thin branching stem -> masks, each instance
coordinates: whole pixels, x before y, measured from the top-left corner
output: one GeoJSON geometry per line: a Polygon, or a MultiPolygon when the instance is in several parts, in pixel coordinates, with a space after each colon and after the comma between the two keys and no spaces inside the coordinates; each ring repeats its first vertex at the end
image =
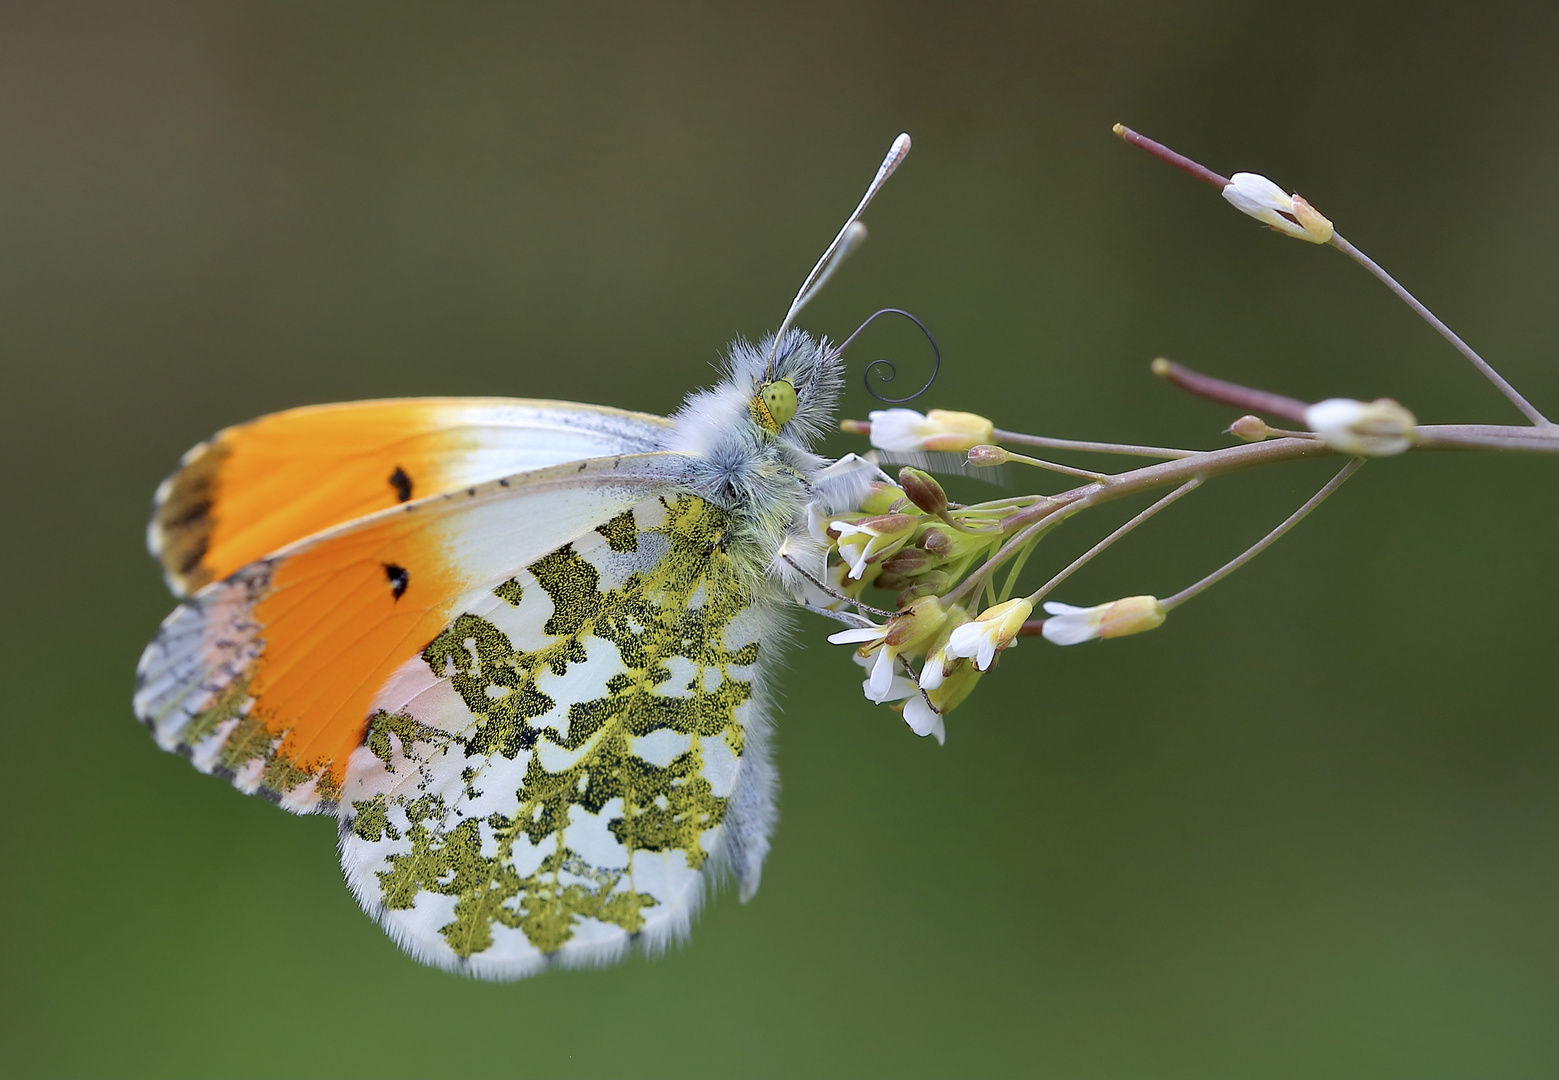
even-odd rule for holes
{"type": "Polygon", "coordinates": [[[1040,468],[1081,479],[1103,480],[1107,478],[1109,474],[1076,468],[1022,454],[1007,452],[1007,460],[1040,468]]]}
{"type": "MultiPolygon", "coordinates": [[[[1502,376],[1462,339],[1378,264],[1335,231],[1328,242],[1366,269],[1433,328],[1502,392],[1535,426],[1553,426],[1547,418],[1533,406],[1502,376]]],[[[1228,179],[1186,156],[1117,123],[1113,128],[1114,133],[1127,142],[1210,185],[1222,189],[1228,185],[1228,179]]]]}
{"type": "MultiPolygon", "coordinates": [[[[1182,484],[1194,478],[1206,479],[1259,466],[1338,453],[1317,438],[1288,437],[1206,451],[1124,472],[1038,501],[1002,519],[1001,530],[1012,538],[945,598],[948,603],[961,603],[1028,542],[1086,508],[1142,492],[1182,484]]],[[[1423,425],[1416,428],[1414,450],[1457,450],[1478,449],[1559,452],[1559,429],[1495,425],[1423,425]]]]}
{"type": "Polygon", "coordinates": [[[1353,458],[1325,485],[1275,529],[1234,559],[1189,587],[1159,602],[1160,610],[1166,612],[1194,597],[1240,568],[1278,540],[1318,506],[1360,468],[1366,460],[1362,458],[1353,458]]]}
{"type": "Polygon", "coordinates": [[[998,429],[993,432],[993,437],[999,442],[1033,446],[1043,448],[1169,459],[1193,456],[1200,451],[1117,443],[1084,441],[1038,436],[998,429]]]}
{"type": "Polygon", "coordinates": [[[1129,520],[1087,551],[1058,573],[1027,598],[1030,604],[1036,604],[1079,569],[1141,524],[1201,485],[1203,481],[1200,477],[1194,477],[1158,500],[1129,520]]]}
{"type": "Polygon", "coordinates": [[[1433,328],[1487,378],[1536,426],[1555,426],[1473,349],[1379,265],[1355,246],[1340,235],[1334,233],[1331,244],[1366,269],[1433,328]]]}

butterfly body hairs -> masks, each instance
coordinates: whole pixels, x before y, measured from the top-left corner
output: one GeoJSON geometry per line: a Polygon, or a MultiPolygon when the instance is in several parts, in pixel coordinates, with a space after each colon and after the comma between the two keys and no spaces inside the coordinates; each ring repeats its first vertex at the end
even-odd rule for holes
{"type": "Polygon", "coordinates": [[[736,341],[717,387],[693,393],[671,418],[574,403],[493,398],[371,401],[293,409],[226,430],[191,450],[158,490],[147,540],[180,603],[140,658],[133,708],[163,748],[293,812],[336,814],[342,870],[355,897],[401,947],[420,961],[481,978],[515,979],[552,967],[603,964],[683,938],[712,881],[732,876],[744,901],[756,891],[775,822],[776,776],[769,749],[770,684],[807,565],[823,568],[824,543],[808,520],[849,507],[877,471],[854,456],[830,463],[811,449],[831,424],[842,378],[839,348],[788,325],[865,231],[856,219],[910,147],[900,135],[860,204],[806,281],[778,331],[754,345],[736,341]]]}

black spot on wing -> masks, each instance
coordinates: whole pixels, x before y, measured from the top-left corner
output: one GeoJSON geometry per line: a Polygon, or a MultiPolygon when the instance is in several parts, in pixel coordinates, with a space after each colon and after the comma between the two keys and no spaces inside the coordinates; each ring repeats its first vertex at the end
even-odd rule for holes
{"type": "Polygon", "coordinates": [[[405,592],[409,584],[409,573],[407,569],[395,563],[386,563],[384,566],[387,578],[392,590],[393,598],[398,601],[405,592]]]}
{"type": "Polygon", "coordinates": [[[395,490],[398,502],[407,502],[412,498],[413,488],[413,481],[401,466],[397,465],[388,481],[391,487],[395,490]]]}

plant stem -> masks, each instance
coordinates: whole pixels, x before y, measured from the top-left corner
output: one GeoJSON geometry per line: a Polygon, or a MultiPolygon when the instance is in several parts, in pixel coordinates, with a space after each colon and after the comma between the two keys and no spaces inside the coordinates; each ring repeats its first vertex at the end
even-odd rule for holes
{"type": "Polygon", "coordinates": [[[1340,235],[1334,233],[1331,244],[1363,266],[1432,327],[1483,374],[1536,426],[1555,426],[1522,396],[1513,386],[1446,325],[1374,261],[1340,235]]]}
{"type": "Polygon", "coordinates": [[[1198,477],[1194,477],[1154,503],[1132,518],[1076,559],[1027,598],[1030,604],[1038,604],[1041,599],[1083,566],[1139,525],[1201,485],[1203,481],[1198,477]]]}
{"type": "Polygon", "coordinates": [[[1076,468],[1021,454],[1008,451],[1007,460],[1040,468],[1082,479],[1102,480],[1107,478],[1107,474],[1076,468]]]}
{"type": "Polygon", "coordinates": [[[1229,184],[1229,180],[1183,155],[1118,123],[1112,127],[1113,132],[1125,141],[1182,170],[1202,181],[1221,190],[1229,184]]]}
{"type": "Polygon", "coordinates": [[[1421,425],[1416,429],[1415,449],[1477,449],[1552,452],[1559,452],[1559,426],[1551,424],[1539,427],[1492,425],[1421,425]]]}
{"type": "Polygon", "coordinates": [[[1203,374],[1161,357],[1152,362],[1151,369],[1154,374],[1200,397],[1255,413],[1262,413],[1304,423],[1307,404],[1300,400],[1265,391],[1254,389],[1203,374]]]}
{"type": "Polygon", "coordinates": [[[1199,451],[1125,444],[1072,440],[1031,435],[998,429],[993,432],[993,438],[998,442],[1034,446],[1043,448],[1162,458],[1177,458],[1195,456],[1199,451]]]}
{"type": "Polygon", "coordinates": [[[1364,464],[1365,458],[1353,458],[1325,485],[1275,529],[1230,562],[1191,586],[1159,602],[1160,610],[1166,612],[1192,598],[1238,569],[1279,539],[1312,511],[1364,464]]]}

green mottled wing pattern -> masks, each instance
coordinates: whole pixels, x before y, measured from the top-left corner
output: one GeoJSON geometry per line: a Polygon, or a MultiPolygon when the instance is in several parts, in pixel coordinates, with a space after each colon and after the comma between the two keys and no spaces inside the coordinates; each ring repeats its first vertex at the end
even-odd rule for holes
{"type": "Polygon", "coordinates": [[[457,617],[380,691],[366,740],[350,759],[341,807],[341,862],[354,893],[400,944],[421,959],[485,978],[519,978],[549,965],[610,962],[635,942],[658,947],[684,934],[713,872],[732,869],[748,895],[755,887],[774,814],[759,671],[775,631],[775,605],[758,596],[726,549],[730,515],[695,495],[653,498],[537,560],[515,576],[467,596],[457,617]]]}

